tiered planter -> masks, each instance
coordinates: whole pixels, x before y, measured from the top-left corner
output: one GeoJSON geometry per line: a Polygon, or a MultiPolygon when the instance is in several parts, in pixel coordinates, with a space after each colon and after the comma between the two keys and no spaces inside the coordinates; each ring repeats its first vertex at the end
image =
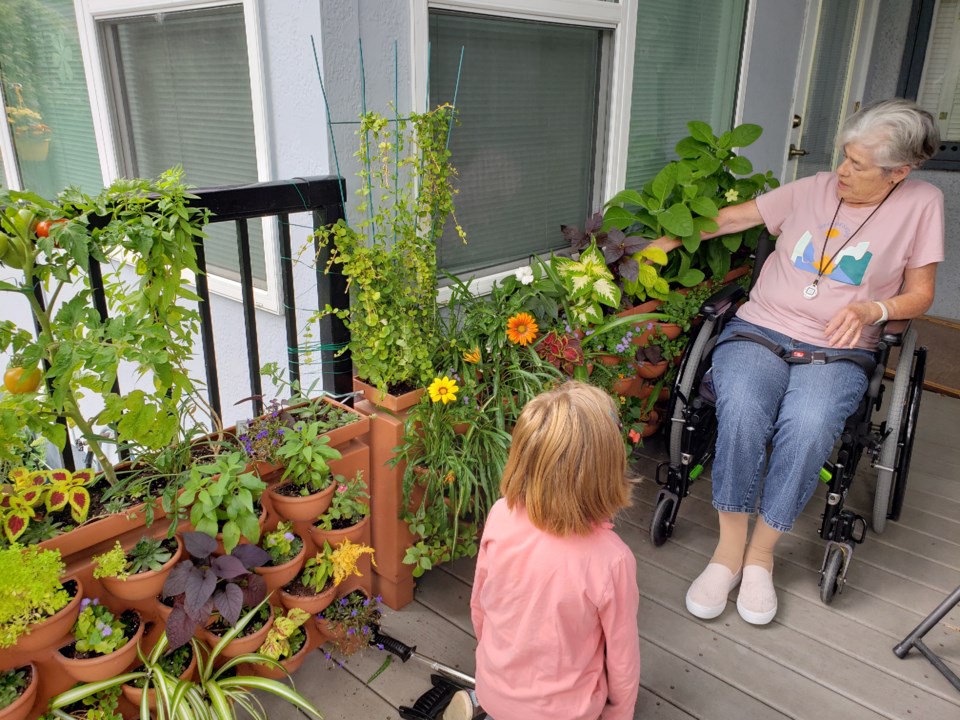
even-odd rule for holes
{"type": "Polygon", "coordinates": [[[136,631],[126,644],[111,653],[90,658],[81,659],[69,657],[58,651],[54,656],[62,669],[76,682],[95,682],[111,678],[123,673],[133,665],[137,656],[137,647],[145,631],[145,623],[143,618],[139,616],[139,623],[136,631]]]}
{"type": "Polygon", "coordinates": [[[20,695],[18,699],[0,711],[0,720],[25,720],[31,713],[37,693],[39,685],[39,680],[37,667],[33,664],[27,666],[31,673],[31,677],[30,682],[20,695]]]}
{"type": "MultiPolygon", "coordinates": [[[[33,663],[35,669],[31,699],[17,701],[28,707],[26,717],[39,717],[46,709],[50,698],[72,687],[75,681],[65,672],[56,658],[58,647],[66,643],[84,597],[97,597],[116,614],[128,609],[140,612],[142,633],[140,637],[145,652],[151,648],[163,631],[165,616],[170,610],[153,596],[145,599],[125,599],[124,586],[130,587],[131,579],[107,589],[108,582],[93,577],[92,557],[111,550],[117,540],[128,550],[143,536],[158,538],[166,536],[171,521],[157,504],[154,508],[155,523],[145,528],[145,506],[141,505],[112,516],[94,520],[76,529],[41,544],[45,548],[60,550],[66,565],[65,578],[78,581],[78,590],[66,607],[22,637],[15,647],[0,650],[0,669],[11,669],[33,663]]],[[[331,446],[336,446],[344,457],[331,463],[332,472],[351,477],[360,472],[370,485],[370,450],[368,445],[371,423],[369,416],[361,415],[357,421],[329,433],[331,446]]],[[[363,577],[352,577],[333,593],[333,598],[357,588],[373,595],[373,578],[368,555],[360,566],[363,577]]],[[[317,550],[310,537],[311,520],[295,524],[294,530],[304,541],[304,550],[296,564],[295,575],[306,558],[317,550]]],[[[277,520],[269,494],[265,492],[261,501],[265,510],[263,530],[274,530],[277,520]]],[[[309,621],[307,653],[328,639],[309,621]]],[[[121,711],[128,716],[136,716],[137,710],[125,695],[121,700],[121,711]]],[[[177,526],[178,533],[193,529],[184,519],[177,526]]],[[[371,545],[369,524],[360,541],[371,545]]],[[[274,593],[269,602],[280,606],[280,593],[274,593]]],[[[279,475],[273,468],[260,468],[268,474],[279,475]]],[[[135,656],[122,670],[136,662],[135,656]]],[[[339,404],[324,398],[322,402],[339,404]]]]}
{"type": "Polygon", "coordinates": [[[166,579],[175,565],[183,557],[183,546],[178,536],[176,537],[177,549],[173,556],[157,571],[150,571],[129,575],[122,579],[114,577],[104,577],[100,580],[109,593],[120,600],[131,601],[145,600],[156,597],[160,592],[166,579]]]}
{"type": "Polygon", "coordinates": [[[300,572],[306,559],[307,543],[301,537],[301,551],[292,559],[279,565],[270,565],[254,568],[254,571],[264,579],[268,592],[276,591],[294,579],[300,572]]]}
{"type": "Polygon", "coordinates": [[[277,490],[287,484],[272,487],[268,490],[271,503],[275,511],[281,518],[294,522],[310,522],[329,509],[337,483],[331,482],[329,486],[322,491],[305,496],[291,496],[282,494],[277,490]]]}

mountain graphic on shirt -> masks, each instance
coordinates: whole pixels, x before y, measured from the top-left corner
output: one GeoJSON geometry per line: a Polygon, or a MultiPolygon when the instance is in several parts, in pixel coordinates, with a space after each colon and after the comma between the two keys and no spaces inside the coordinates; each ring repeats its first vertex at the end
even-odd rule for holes
{"type": "MultiPolygon", "coordinates": [[[[864,241],[854,246],[842,249],[835,257],[826,256],[827,266],[823,275],[841,283],[859,286],[873,256],[869,249],[869,241],[864,241]]],[[[824,259],[816,260],[812,234],[807,230],[795,245],[791,258],[792,264],[799,269],[815,275],[820,271],[820,264],[824,259]]]]}

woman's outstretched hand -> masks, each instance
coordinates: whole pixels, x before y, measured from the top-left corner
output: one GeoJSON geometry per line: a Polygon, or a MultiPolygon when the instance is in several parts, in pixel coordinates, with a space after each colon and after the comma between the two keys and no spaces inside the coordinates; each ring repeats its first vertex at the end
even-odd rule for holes
{"type": "Polygon", "coordinates": [[[864,326],[871,324],[880,318],[880,310],[874,302],[858,302],[849,305],[842,309],[827,323],[824,333],[828,340],[830,347],[850,348],[855,347],[862,333],[864,326]]]}

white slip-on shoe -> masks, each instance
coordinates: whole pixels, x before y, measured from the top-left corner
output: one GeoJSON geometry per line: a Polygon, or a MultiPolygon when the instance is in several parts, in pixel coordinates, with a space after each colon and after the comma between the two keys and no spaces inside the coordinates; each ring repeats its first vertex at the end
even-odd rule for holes
{"type": "Polygon", "coordinates": [[[727,597],[740,581],[741,572],[734,574],[726,566],[719,563],[710,563],[700,575],[693,581],[686,595],[686,608],[691,614],[702,619],[713,619],[720,615],[726,607],[727,597]]]}
{"type": "Polygon", "coordinates": [[[474,692],[466,690],[459,690],[453,696],[443,713],[442,720],[472,720],[477,717],[482,716],[483,712],[476,700],[476,696],[474,692]]]}
{"type": "Polygon", "coordinates": [[[776,593],[772,580],[772,573],[764,568],[756,565],[748,565],[743,568],[743,577],[737,601],[737,608],[740,615],[746,622],[756,625],[765,625],[772,621],[776,614],[778,605],[776,593]]]}

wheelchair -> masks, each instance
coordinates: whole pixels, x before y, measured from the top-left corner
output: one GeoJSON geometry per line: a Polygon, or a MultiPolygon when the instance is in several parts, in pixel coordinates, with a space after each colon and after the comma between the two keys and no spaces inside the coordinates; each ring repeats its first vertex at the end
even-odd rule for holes
{"type": "MultiPolygon", "coordinates": [[[[826,544],[820,575],[820,599],[827,605],[842,590],[855,546],[865,541],[867,520],[843,506],[860,462],[866,454],[877,475],[871,522],[873,532],[882,533],[888,520],[896,521],[901,513],[921,399],[927,349],[917,346],[916,331],[905,321],[891,321],[884,326],[875,354],[875,362],[867,390],[858,408],[846,421],[831,463],[829,459],[820,472],[820,480],[827,484],[827,498],[819,534],[826,544]],[[886,388],[883,383],[891,347],[901,348],[892,388],[886,388]],[[888,391],[890,395],[886,417],[877,425],[873,420],[874,413],[879,411],[888,391]]],[[[667,437],[669,460],[658,465],[655,478],[659,487],[650,527],[650,536],[654,546],[662,546],[673,533],[681,503],[713,457],[717,432],[715,399],[710,374],[712,354],[719,335],[748,293],[738,285],[727,285],[702,304],[697,325],[682,361],[669,399],[667,437]]],[[[751,285],[751,290],[763,263],[773,248],[773,241],[765,230],[758,242],[751,285]]]]}

